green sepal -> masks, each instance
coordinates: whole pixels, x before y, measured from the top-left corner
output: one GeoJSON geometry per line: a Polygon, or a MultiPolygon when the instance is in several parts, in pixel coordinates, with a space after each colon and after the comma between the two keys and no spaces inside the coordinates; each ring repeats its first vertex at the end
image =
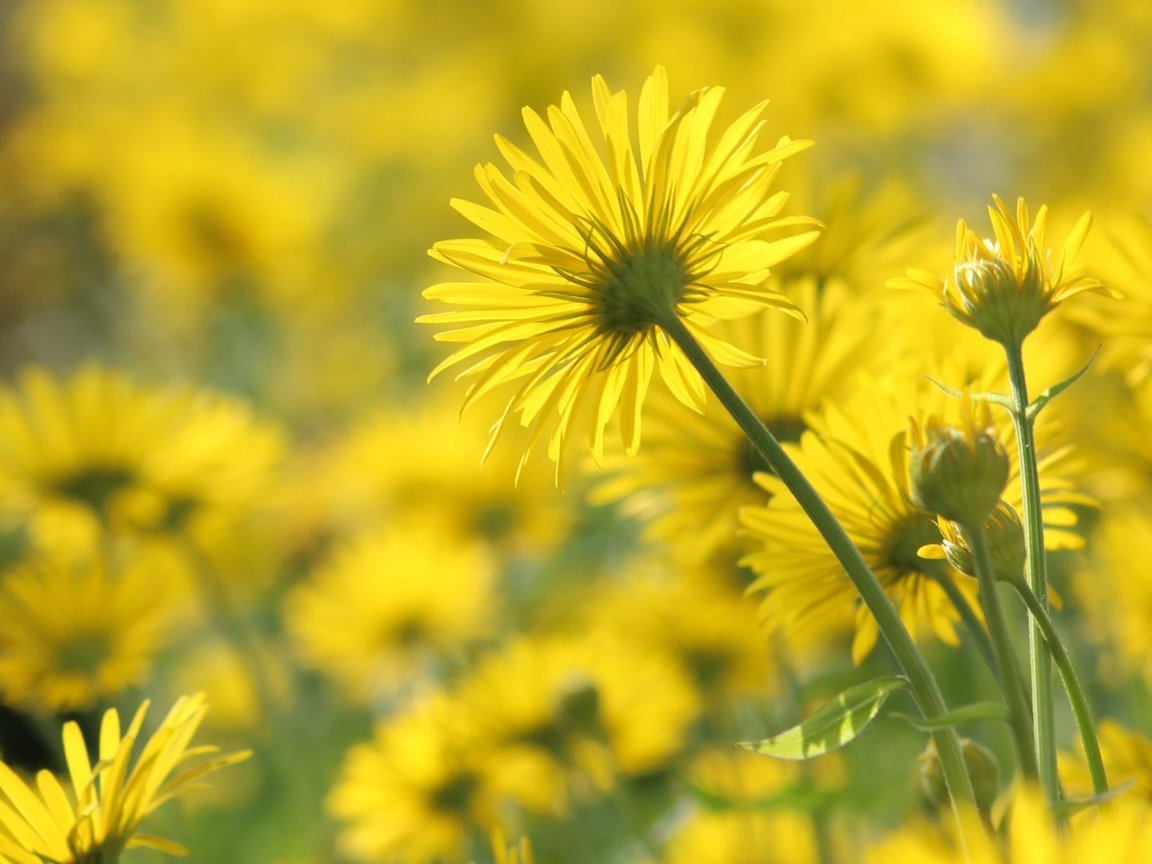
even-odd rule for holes
{"type": "Polygon", "coordinates": [[[1026,417],[1029,422],[1033,422],[1035,418],[1044,407],[1054,398],[1063,392],[1085,375],[1098,355],[1100,349],[1098,346],[1089,359],[1082,367],[1067,378],[1047,388],[1035,398],[1026,410],[1026,417]]]}
{"type": "Polygon", "coordinates": [[[875,716],[890,692],[909,687],[909,681],[901,676],[888,676],[875,679],[846,689],[799,724],[772,737],[756,741],[738,742],[736,746],[750,751],[789,760],[804,760],[836,750],[855,738],[875,716]]]}
{"type": "Polygon", "coordinates": [[[1007,721],[1010,715],[1007,706],[998,702],[979,702],[959,707],[932,718],[927,719],[903,713],[893,713],[892,717],[903,720],[921,732],[931,732],[976,721],[991,720],[1007,721]]]}

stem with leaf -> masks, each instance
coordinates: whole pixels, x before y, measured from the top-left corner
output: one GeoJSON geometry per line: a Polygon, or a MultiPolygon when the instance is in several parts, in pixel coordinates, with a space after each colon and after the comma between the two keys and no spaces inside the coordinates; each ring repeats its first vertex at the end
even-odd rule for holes
{"type": "MultiPolygon", "coordinates": [[[[923,717],[929,719],[946,713],[947,707],[933,673],[905,627],[890,599],[854,544],[818,493],[764,424],[723,377],[713,362],[674,311],[670,311],[657,323],[685,355],[718,399],[810,518],[849,577],[872,614],[908,680],[911,693],[923,717]]],[[[959,737],[953,727],[932,732],[947,786],[957,815],[964,805],[976,808],[973,786],[963,758],[959,737]]]]}
{"type": "MultiPolygon", "coordinates": [[[[1027,552],[1027,574],[1028,584],[1043,611],[1048,609],[1048,590],[1039,479],[1033,424],[1028,412],[1028,394],[1022,355],[1022,342],[1004,344],[1007,358],[1013,405],[1011,412],[1015,428],[1022,493],[1022,510],[1027,552]]],[[[1049,803],[1053,804],[1059,799],[1059,783],[1057,774],[1052,675],[1042,625],[1032,613],[1029,629],[1029,651],[1035,748],[1039,782],[1049,803]]]]}

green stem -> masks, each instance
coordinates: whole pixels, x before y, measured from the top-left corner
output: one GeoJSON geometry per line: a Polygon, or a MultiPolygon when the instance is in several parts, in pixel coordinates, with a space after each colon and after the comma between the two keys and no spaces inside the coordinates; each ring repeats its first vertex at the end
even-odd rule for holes
{"type": "Polygon", "coordinates": [[[931,566],[934,562],[926,562],[925,572],[945,593],[949,600],[957,611],[975,642],[978,652],[1002,688],[1006,685],[1002,681],[995,651],[987,630],[966,598],[943,567],[931,566]]]}
{"type": "MultiPolygon", "coordinates": [[[[763,423],[729,384],[678,316],[670,314],[659,325],[683,352],[722,404],[810,518],[849,577],[872,614],[908,680],[913,698],[923,716],[928,720],[947,711],[943,696],[930,668],[909,634],[890,599],[856,547],[818,493],[763,423]]],[[[963,806],[975,807],[975,796],[955,729],[948,728],[933,733],[946,783],[958,817],[963,806]]]]}
{"type": "Polygon", "coordinates": [[[1033,741],[1030,713],[1025,688],[1014,657],[1010,635],[1001,606],[985,529],[981,523],[975,527],[961,526],[961,534],[972,555],[972,559],[979,585],[981,601],[994,647],[1003,688],[1009,711],[1009,722],[1022,774],[1033,781],[1037,775],[1037,764],[1033,741]]]}
{"type": "MultiPolygon", "coordinates": [[[[1048,607],[1047,577],[1038,468],[1032,423],[1027,417],[1028,395],[1022,355],[1022,343],[1005,345],[1014,407],[1012,413],[1016,436],[1022,493],[1022,514],[1026,539],[1028,584],[1044,610],[1048,607]]],[[[1029,653],[1035,741],[1039,782],[1049,803],[1054,805],[1059,797],[1059,782],[1057,774],[1052,673],[1041,625],[1033,615],[1029,628],[1029,653]]]]}
{"type": "Polygon", "coordinates": [[[1066,648],[1055,627],[1050,614],[1033,591],[1023,581],[1012,583],[1036,622],[1037,621],[1061,676],[1073,713],[1084,751],[1095,796],[1108,792],[1108,781],[1089,705],[1077,676],[1066,648]]]}

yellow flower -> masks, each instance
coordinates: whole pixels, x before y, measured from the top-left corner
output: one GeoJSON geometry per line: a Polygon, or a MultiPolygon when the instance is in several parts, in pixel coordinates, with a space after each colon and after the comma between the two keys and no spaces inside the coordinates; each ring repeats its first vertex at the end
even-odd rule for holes
{"type": "Polygon", "coordinates": [[[1096,278],[1086,273],[1077,258],[1091,225],[1091,216],[1085,213],[1073,228],[1055,262],[1046,244],[1047,206],[1042,206],[1032,223],[1024,198],[1018,198],[1015,219],[1000,198],[994,195],[995,208],[988,208],[996,240],[983,239],[961,219],[958,224],[955,253],[955,268],[952,278],[942,282],[927,271],[910,269],[906,278],[893,280],[894,287],[926,288],[936,293],[954,317],[996,342],[1009,346],[1019,346],[1045,315],[1065,300],[1083,292],[1112,293],[1096,278]]]}
{"type": "MultiPolygon", "coordinates": [[[[614,448],[605,455],[604,466],[612,474],[596,486],[591,497],[596,504],[620,499],[622,511],[648,521],[648,534],[667,542],[678,556],[695,565],[712,559],[727,567],[749,546],[738,534],[739,507],[761,503],[764,491],[753,481],[754,472],[771,470],[756,453],[736,423],[717,400],[710,400],[701,413],[687,412],[666,391],[653,394],[648,411],[645,448],[633,458],[614,448]]],[[[779,440],[796,442],[807,427],[806,416],[826,398],[848,393],[854,373],[873,364],[883,351],[875,346],[872,327],[877,323],[876,309],[841,283],[821,284],[808,277],[782,289],[805,314],[807,322],[767,312],[717,326],[717,334],[767,360],[763,365],[735,370],[728,379],[779,440]]]]}
{"type": "Polygon", "coordinates": [[[47,559],[23,565],[7,574],[0,583],[0,691],[7,701],[37,710],[76,710],[90,708],[100,698],[115,694],[145,678],[156,652],[170,639],[175,617],[175,585],[182,577],[156,555],[137,555],[124,567],[112,573],[89,559],[70,562],[47,559]]]}
{"type": "MultiPolygon", "coordinates": [[[[1123,787],[1125,796],[1132,796],[1152,805],[1152,740],[1147,735],[1125,728],[1113,720],[1105,719],[1097,722],[1096,729],[1102,757],[1110,783],[1115,790],[1123,787]]],[[[1081,747],[1076,755],[1062,753],[1059,757],[1060,774],[1070,797],[1074,798],[1091,796],[1092,785],[1081,747]]]]}
{"type": "Polygon", "coordinates": [[[37,367],[26,371],[16,388],[0,390],[0,486],[8,492],[7,508],[30,523],[40,539],[92,537],[97,523],[157,530],[182,530],[190,520],[212,513],[231,512],[252,502],[267,482],[282,448],[280,432],[256,420],[245,404],[190,387],[149,388],[116,371],[88,365],[64,381],[37,367]]]}
{"type": "Polygon", "coordinates": [[[215,746],[188,747],[207,709],[202,695],[180,698],[133,762],[133,756],[149,704],[145,700],[122,735],[118,712],[113,708],[104,713],[100,731],[98,761],[92,761],[78,725],[71,721],[63,727],[63,744],[71,782],[67,787],[48,771],[39,771],[34,791],[5,764],[0,763],[0,863],[8,864],[116,864],[125,848],[150,847],[172,855],[187,855],[183,847],[166,839],[136,833],[143,820],[165,802],[198,788],[204,775],[248,758],[247,751],[218,756],[215,746]]]}
{"type": "Polygon", "coordinates": [[[1027,787],[1018,791],[1008,813],[1006,838],[999,840],[989,835],[976,814],[969,811],[965,817],[967,849],[962,849],[949,829],[955,824],[950,822],[946,827],[914,823],[873,845],[863,858],[868,864],[890,864],[894,862],[916,862],[920,864],[1135,864],[1149,860],[1152,852],[1152,812],[1147,801],[1137,796],[1126,795],[1074,817],[1068,826],[1057,826],[1039,790],[1027,787]]]}
{"type": "Polygon", "coordinates": [[[354,746],[346,756],[343,768],[329,795],[327,805],[330,812],[344,824],[338,842],[344,853],[360,860],[387,862],[391,864],[424,864],[431,861],[462,862],[467,838],[476,831],[489,832],[496,826],[501,804],[506,796],[500,779],[508,773],[486,750],[460,741],[451,703],[435,694],[413,705],[404,714],[377,725],[374,741],[354,746]]]}
{"type": "Polygon", "coordinates": [[[619,775],[634,775],[657,770],[678,753],[700,708],[699,697],[683,673],[667,656],[624,639],[621,635],[601,632],[583,636],[521,637],[483,658],[461,684],[457,694],[459,714],[475,725],[487,747],[495,749],[506,763],[524,766],[524,774],[540,784],[521,793],[523,798],[538,798],[556,810],[564,807],[568,785],[578,791],[611,788],[619,775]]]}
{"type": "MultiPolygon", "coordinates": [[[[946,416],[946,409],[955,410],[955,400],[926,379],[920,369],[904,369],[879,378],[866,375],[857,380],[859,393],[842,405],[829,405],[811,420],[813,428],[791,452],[845,528],[889,594],[912,634],[931,632],[947,644],[957,645],[956,613],[938,579],[951,579],[963,594],[976,590],[971,579],[955,579],[941,561],[923,559],[920,548],[942,542],[938,524],[912,502],[907,467],[907,425],[909,417],[946,416]]],[[[770,627],[787,632],[834,632],[855,609],[856,620],[853,659],[859,663],[874,647],[878,633],[874,619],[858,601],[853,587],[800,507],[776,478],[763,473],[758,477],[772,497],[767,506],[744,508],[741,523],[762,547],[745,559],[760,575],[752,588],[766,592],[761,611],[770,627]]],[[[1066,548],[1084,544],[1073,530],[1077,516],[1069,506],[1088,502],[1060,472],[1066,469],[1067,448],[1052,447],[1051,434],[1041,424],[1037,431],[1040,437],[1041,496],[1047,548],[1066,548]]],[[[1005,498],[1018,507],[1020,491],[1013,447],[1005,447],[1011,464],[1005,498]]],[[[1004,411],[993,415],[1001,442],[1011,441],[1012,428],[1004,411]]],[[[941,381],[957,380],[956,372],[946,367],[930,376],[941,381]]],[[[971,388],[978,391],[993,389],[987,380],[971,388]]]]}
{"type": "Polygon", "coordinates": [[[602,453],[605,426],[619,407],[623,442],[630,453],[640,446],[640,411],[655,369],[680,401],[699,410],[705,399],[703,382],[660,327],[677,315],[720,363],[755,364],[754,358],[707,333],[714,320],[741,317],[766,306],[794,312],[791,302],[763,284],[770,267],[815,239],[814,230],[771,241],[780,229],[808,221],[778,217],[787,196],[769,190],[781,160],[809,146],[783,137],[773,149],[757,152],[764,102],[742,115],[709,146],[708,137],[724,90],[710,87],[693,93],[681,109],[670,111],[666,71],[658,66],[641,91],[634,131],[625,92],[612,93],[601,76],[591,82],[600,141],[594,141],[569,93],[548,111],[548,122],[528,108],[522,114],[539,159],[499,136],[496,143],[512,171],[511,180],[495,165],[478,166],[475,176],[492,206],[457,200],[452,205],[490,237],[437,242],[432,257],[491,281],[442,283],[426,289],[424,297],[455,306],[452,311],[422,316],[420,322],[449,326],[436,339],[461,344],[432,374],[454,367],[472,383],[464,406],[506,384],[514,390],[493,430],[492,443],[509,416],[516,414],[531,434],[521,465],[544,430],[554,425],[546,447],[560,477],[566,441],[583,408],[594,453],[602,453]]]}
{"type": "Polygon", "coordinates": [[[306,663],[336,678],[356,700],[370,700],[407,689],[448,653],[490,630],[495,605],[493,560],[477,542],[444,537],[436,524],[392,523],[383,530],[359,538],[338,551],[288,597],[285,608],[286,625],[306,663]]]}

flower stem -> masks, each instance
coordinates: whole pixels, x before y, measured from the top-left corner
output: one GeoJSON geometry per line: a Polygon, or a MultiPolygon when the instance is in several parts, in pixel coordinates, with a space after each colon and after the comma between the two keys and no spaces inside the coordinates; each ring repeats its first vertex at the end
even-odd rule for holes
{"type": "Polygon", "coordinates": [[[1021,771],[1024,777],[1035,780],[1037,773],[1037,766],[1028,701],[1021,675],[1014,658],[1011,640],[1001,606],[985,529],[981,523],[974,527],[961,525],[961,533],[970,551],[980,590],[980,596],[1000,671],[1000,677],[1009,712],[1009,721],[1021,771]]]}
{"type": "MultiPolygon", "coordinates": [[[[670,313],[660,327],[683,352],[753,445],[787,487],[812,521],[849,577],[872,614],[909,682],[912,696],[926,720],[941,715],[948,709],[932,671],[910,636],[890,599],[854,544],[821,497],[760,419],[748,406],[721,374],[710,358],[677,315],[670,313]]],[[[933,733],[946,783],[958,817],[963,806],[975,808],[975,796],[955,729],[947,728],[933,733]]]]}
{"type": "MultiPolygon", "coordinates": [[[[1033,426],[1027,415],[1028,397],[1022,354],[1022,342],[1005,345],[1013,402],[1012,416],[1015,428],[1022,493],[1022,512],[1026,540],[1028,584],[1044,611],[1048,608],[1047,576],[1038,470],[1033,426]]],[[[1029,654],[1035,742],[1039,782],[1048,802],[1054,805],[1060,796],[1056,759],[1052,674],[1041,625],[1033,613],[1029,628],[1029,654]]]]}
{"type": "Polygon", "coordinates": [[[1022,581],[1012,583],[1043,633],[1052,657],[1060,673],[1070,703],[1081,740],[1095,796],[1108,792],[1108,781],[1089,705],[1077,676],[1066,648],[1055,627],[1050,614],[1030,587],[1022,581]]]}
{"type": "Polygon", "coordinates": [[[944,592],[953,606],[957,611],[976,644],[977,649],[988,668],[996,678],[1001,687],[1005,686],[1001,678],[995,650],[987,630],[964,595],[943,567],[933,566],[936,562],[925,561],[925,572],[944,592]]]}

